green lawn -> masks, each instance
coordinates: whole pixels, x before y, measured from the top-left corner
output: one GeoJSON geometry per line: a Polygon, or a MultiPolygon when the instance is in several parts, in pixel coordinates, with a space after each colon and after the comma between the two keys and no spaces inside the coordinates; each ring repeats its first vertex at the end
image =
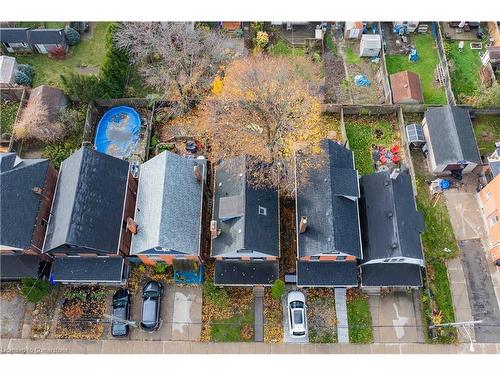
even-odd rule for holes
{"type": "Polygon", "coordinates": [[[372,320],[369,308],[367,295],[363,294],[359,294],[348,298],[347,308],[349,331],[349,339],[350,343],[359,344],[364,344],[373,342],[373,333],[372,320]]]}
{"type": "Polygon", "coordinates": [[[18,63],[31,65],[35,72],[33,87],[43,84],[46,84],[58,87],[63,87],[59,75],[76,72],[75,67],[99,67],[105,55],[105,36],[108,22],[97,22],[90,38],[82,40],[78,45],[70,48],[68,55],[64,60],[57,60],[43,54],[35,54],[27,56],[16,56],[18,63]]]}
{"type": "Polygon", "coordinates": [[[357,168],[361,176],[375,172],[371,151],[372,144],[389,147],[395,143],[399,143],[397,134],[388,120],[380,120],[374,116],[365,116],[361,118],[352,117],[354,118],[344,117],[347,137],[349,141],[350,149],[354,152],[356,169],[357,168]],[[382,132],[379,138],[375,136],[377,130],[382,132]]]}
{"type": "Polygon", "coordinates": [[[275,44],[270,45],[267,49],[268,53],[273,56],[305,56],[305,48],[301,47],[291,47],[287,42],[282,40],[278,40],[275,44]]]}
{"type": "Polygon", "coordinates": [[[459,43],[458,41],[445,41],[445,49],[450,65],[450,72],[452,88],[459,103],[462,96],[472,96],[479,87],[481,83],[480,76],[480,71],[482,64],[479,55],[480,51],[470,49],[470,42],[465,42],[465,44],[462,52],[460,52],[458,47],[459,43]]]}
{"type": "Polygon", "coordinates": [[[242,315],[237,315],[227,319],[222,320],[218,320],[212,321],[211,326],[211,335],[212,341],[217,342],[229,342],[252,341],[252,339],[244,339],[241,334],[242,328],[246,325],[250,326],[253,331],[253,310],[249,309],[242,315]]]}
{"type": "Polygon", "coordinates": [[[0,134],[9,133],[7,134],[12,134],[12,129],[19,106],[20,102],[9,101],[9,102],[2,100],[0,102],[0,134]]]}
{"type": "MultiPolygon", "coordinates": [[[[424,324],[427,326],[432,324],[432,310],[437,308],[442,314],[442,323],[454,322],[455,318],[452,298],[445,260],[458,256],[458,250],[445,201],[443,197],[434,205],[431,199],[426,181],[432,178],[424,168],[425,162],[420,154],[413,152],[412,157],[414,161],[417,187],[417,208],[423,214],[425,222],[425,230],[421,237],[424,249],[427,271],[426,287],[423,291],[422,298],[424,324]],[[443,251],[450,248],[451,252],[443,251]]],[[[453,328],[444,330],[442,335],[438,336],[437,342],[442,343],[456,342],[456,330],[453,328]]]]}
{"type": "Polygon", "coordinates": [[[434,40],[431,34],[416,34],[411,36],[413,42],[416,46],[419,56],[418,62],[410,62],[407,55],[386,55],[387,70],[389,74],[407,70],[417,73],[420,78],[425,104],[446,104],[447,102],[445,93],[443,87],[436,85],[434,79],[436,66],[439,62],[439,57],[436,48],[434,40]]]}
{"type": "Polygon", "coordinates": [[[362,60],[362,59],[359,55],[358,51],[354,51],[353,49],[353,45],[351,44],[352,45],[347,44],[349,42],[346,42],[346,46],[344,49],[345,59],[346,63],[349,64],[360,64],[362,60]]]}
{"type": "Polygon", "coordinates": [[[473,122],[475,135],[480,153],[487,156],[491,155],[495,148],[495,142],[500,140],[500,116],[488,115],[480,115],[475,118],[473,122]]]}

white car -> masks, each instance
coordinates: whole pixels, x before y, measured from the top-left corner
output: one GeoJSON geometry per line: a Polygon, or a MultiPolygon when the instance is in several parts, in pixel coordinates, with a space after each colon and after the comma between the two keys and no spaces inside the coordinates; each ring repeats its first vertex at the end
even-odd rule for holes
{"type": "Polygon", "coordinates": [[[287,299],[288,310],[289,316],[289,331],[292,336],[302,336],[306,335],[307,330],[305,297],[303,293],[297,291],[293,291],[288,294],[287,299]]]}

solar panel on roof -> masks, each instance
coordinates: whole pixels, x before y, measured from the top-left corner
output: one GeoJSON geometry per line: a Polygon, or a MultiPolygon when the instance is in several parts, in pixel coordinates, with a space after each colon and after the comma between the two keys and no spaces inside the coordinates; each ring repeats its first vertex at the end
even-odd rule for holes
{"type": "Polygon", "coordinates": [[[406,126],[406,130],[407,136],[409,142],[425,142],[422,126],[418,124],[411,124],[406,126]]]}

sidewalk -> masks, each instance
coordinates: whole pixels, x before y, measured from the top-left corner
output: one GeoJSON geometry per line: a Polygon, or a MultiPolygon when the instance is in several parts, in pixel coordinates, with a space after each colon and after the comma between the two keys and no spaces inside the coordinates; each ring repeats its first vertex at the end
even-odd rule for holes
{"type": "MultiPolygon", "coordinates": [[[[142,354],[471,354],[468,344],[450,345],[414,344],[410,343],[357,345],[351,344],[272,344],[251,342],[247,343],[212,343],[173,341],[132,341],[110,340],[95,341],[75,340],[63,340],[47,339],[38,341],[26,339],[2,339],[0,353],[5,354],[142,354]]],[[[500,343],[496,344],[474,344],[474,354],[500,354],[500,343]]]]}

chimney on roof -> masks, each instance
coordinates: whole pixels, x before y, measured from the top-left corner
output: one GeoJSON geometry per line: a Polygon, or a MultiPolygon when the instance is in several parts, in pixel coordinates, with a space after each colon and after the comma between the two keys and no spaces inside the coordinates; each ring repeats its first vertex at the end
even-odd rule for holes
{"type": "Polygon", "coordinates": [[[130,231],[133,235],[137,234],[138,230],[138,226],[136,222],[131,218],[127,218],[127,230],[130,231]]]}
{"type": "Polygon", "coordinates": [[[199,165],[197,164],[195,164],[193,168],[195,178],[199,183],[202,179],[201,169],[199,165]]]}
{"type": "Polygon", "coordinates": [[[300,219],[299,228],[299,233],[304,233],[307,229],[307,218],[306,216],[302,216],[300,219]]]}
{"type": "Polygon", "coordinates": [[[218,237],[221,232],[221,228],[220,230],[217,225],[217,221],[215,220],[211,220],[210,224],[210,228],[211,238],[212,240],[218,237]]]}

